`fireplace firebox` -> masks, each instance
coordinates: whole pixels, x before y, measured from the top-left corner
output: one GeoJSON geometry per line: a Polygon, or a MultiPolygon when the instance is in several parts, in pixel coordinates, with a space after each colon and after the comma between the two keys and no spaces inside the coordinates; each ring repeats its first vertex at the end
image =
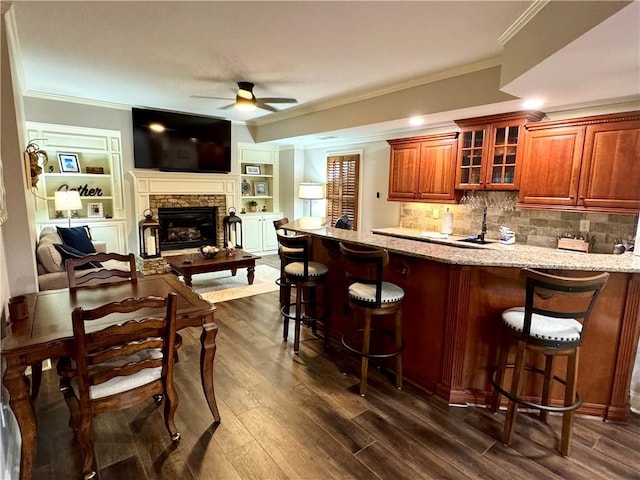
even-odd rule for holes
{"type": "Polygon", "coordinates": [[[198,247],[205,245],[217,245],[217,215],[218,207],[186,207],[182,208],[159,208],[158,213],[160,228],[160,238],[161,250],[169,250],[198,247]]]}

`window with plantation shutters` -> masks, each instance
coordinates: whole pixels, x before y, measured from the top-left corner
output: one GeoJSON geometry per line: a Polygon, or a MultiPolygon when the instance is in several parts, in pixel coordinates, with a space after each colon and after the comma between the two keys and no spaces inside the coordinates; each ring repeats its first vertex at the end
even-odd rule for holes
{"type": "Polygon", "coordinates": [[[329,224],[334,225],[337,220],[343,215],[347,215],[349,219],[353,224],[353,230],[357,230],[358,224],[357,211],[358,205],[359,183],[359,166],[360,154],[333,156],[327,158],[327,177],[326,194],[327,212],[326,216],[329,224]]]}

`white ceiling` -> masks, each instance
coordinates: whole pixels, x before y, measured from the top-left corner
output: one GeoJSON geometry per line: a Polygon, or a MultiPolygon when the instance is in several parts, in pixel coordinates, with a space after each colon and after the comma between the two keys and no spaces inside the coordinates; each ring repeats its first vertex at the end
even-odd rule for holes
{"type": "MultiPolygon", "coordinates": [[[[391,90],[395,86],[479,62],[499,64],[502,47],[498,39],[532,5],[532,1],[381,1],[257,2],[231,1],[55,2],[14,1],[12,6],[22,87],[25,95],[96,101],[129,106],[141,106],[216,116],[238,121],[261,124],[284,114],[257,110],[248,114],[232,109],[221,110],[229,101],[193,99],[192,94],[234,98],[237,81],[252,81],[256,97],[295,97],[300,103],[287,110],[287,118],[299,111],[307,113],[391,90]]],[[[615,24],[599,35],[627,46],[623,61],[625,70],[640,72],[638,25],[626,16],[624,31],[631,30],[630,38],[615,24]]],[[[621,79],[607,93],[607,99],[640,93],[633,77],[621,79]]],[[[362,136],[375,131],[397,129],[406,122],[397,119],[354,129],[352,134],[362,136]]],[[[566,70],[560,57],[549,60],[550,67],[536,69],[535,78],[542,84],[553,69],[566,70]]],[[[598,91],[583,93],[569,103],[601,100],[607,78],[597,81],[598,91]]],[[[598,51],[598,62],[616,62],[614,54],[598,51]]],[[[511,85],[518,95],[528,90],[526,79],[511,85]]],[[[451,120],[451,115],[439,114],[438,120],[451,120]]],[[[566,92],[567,80],[560,83],[566,92]]]]}

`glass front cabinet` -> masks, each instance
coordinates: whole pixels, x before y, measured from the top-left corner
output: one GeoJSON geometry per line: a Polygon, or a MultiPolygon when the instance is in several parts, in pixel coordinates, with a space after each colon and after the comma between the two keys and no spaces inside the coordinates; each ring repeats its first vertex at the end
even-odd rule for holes
{"type": "Polygon", "coordinates": [[[545,115],[541,112],[533,111],[527,111],[461,120],[455,121],[461,130],[459,140],[458,157],[456,173],[456,189],[469,190],[517,190],[519,181],[518,165],[522,150],[524,126],[529,122],[538,121],[545,115]]]}

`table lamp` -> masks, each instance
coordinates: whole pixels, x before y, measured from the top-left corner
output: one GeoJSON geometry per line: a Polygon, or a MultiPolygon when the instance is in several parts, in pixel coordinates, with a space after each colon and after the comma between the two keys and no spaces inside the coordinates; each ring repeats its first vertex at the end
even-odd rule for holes
{"type": "Polygon", "coordinates": [[[67,215],[69,220],[69,227],[71,227],[71,210],[78,210],[82,209],[82,204],[79,192],[74,190],[68,190],[66,191],[56,191],[54,196],[55,206],[55,210],[63,211],[67,211],[67,215]]]}
{"type": "Polygon", "coordinates": [[[312,183],[300,183],[299,186],[298,198],[310,201],[310,218],[312,215],[312,204],[313,200],[318,200],[324,198],[324,184],[312,183]]]}

